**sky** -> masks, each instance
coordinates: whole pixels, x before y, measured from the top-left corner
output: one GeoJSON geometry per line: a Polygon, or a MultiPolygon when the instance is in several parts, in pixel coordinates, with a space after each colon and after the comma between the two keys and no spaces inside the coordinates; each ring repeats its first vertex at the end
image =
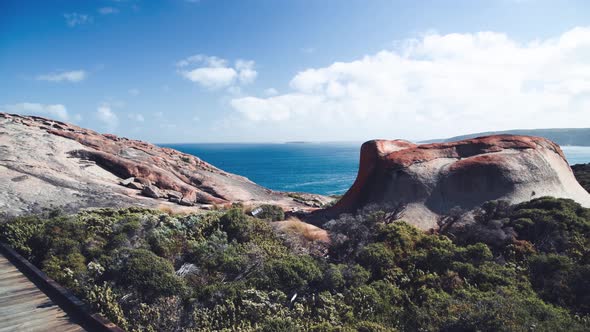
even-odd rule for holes
{"type": "Polygon", "coordinates": [[[103,132],[159,143],[214,142],[358,141],[378,138],[420,140],[485,131],[524,128],[590,127],[590,0],[425,0],[421,1],[349,0],[85,0],[59,1],[1,0],[0,5],[0,111],[45,116],[103,132]]]}

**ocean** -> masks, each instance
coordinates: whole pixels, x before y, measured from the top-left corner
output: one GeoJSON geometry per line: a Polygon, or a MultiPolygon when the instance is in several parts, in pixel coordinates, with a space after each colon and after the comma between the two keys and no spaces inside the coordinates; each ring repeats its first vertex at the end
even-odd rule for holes
{"type": "MultiPolygon", "coordinates": [[[[287,143],[283,144],[217,143],[202,143],[197,144],[162,144],[161,146],[169,147],[198,157],[226,171],[244,176],[261,185],[274,190],[304,192],[327,195],[342,194],[353,184],[358,168],[360,143],[287,143]]],[[[590,163],[590,147],[566,146],[562,148],[570,164],[590,163]]]]}

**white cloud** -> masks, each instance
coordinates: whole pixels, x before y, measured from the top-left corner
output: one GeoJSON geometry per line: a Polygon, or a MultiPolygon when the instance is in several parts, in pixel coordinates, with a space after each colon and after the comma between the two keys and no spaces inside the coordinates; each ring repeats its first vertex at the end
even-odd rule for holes
{"type": "Polygon", "coordinates": [[[118,126],[119,122],[118,116],[112,111],[111,107],[107,104],[103,104],[97,108],[96,115],[99,121],[101,121],[109,130],[113,130],[118,126]]]}
{"type": "Polygon", "coordinates": [[[59,119],[64,121],[68,120],[68,113],[66,107],[62,104],[45,104],[24,102],[19,104],[6,105],[0,106],[0,109],[5,112],[12,113],[22,114],[27,115],[32,115],[47,116],[59,119]]]}
{"type": "Polygon", "coordinates": [[[210,88],[216,88],[225,87],[231,85],[235,80],[237,75],[236,71],[232,68],[222,67],[205,67],[201,68],[197,68],[190,71],[185,71],[181,74],[186,78],[205,87],[210,88]]]}
{"type": "Polygon", "coordinates": [[[101,7],[103,8],[99,8],[98,11],[100,14],[105,15],[115,14],[119,12],[120,11],[116,8],[112,7],[101,7]]]}
{"type": "Polygon", "coordinates": [[[64,14],[64,17],[68,26],[73,27],[84,24],[91,23],[93,20],[92,16],[90,16],[86,14],[82,14],[74,12],[72,13],[68,13],[64,14]]]}
{"type": "Polygon", "coordinates": [[[238,59],[235,64],[235,67],[238,73],[238,78],[241,83],[246,84],[252,83],[256,79],[257,75],[257,71],[254,70],[255,62],[251,61],[244,60],[238,59]]]}
{"type": "Polygon", "coordinates": [[[177,62],[176,65],[179,67],[185,67],[192,64],[203,64],[209,67],[226,67],[228,62],[224,59],[219,58],[215,56],[210,56],[199,54],[193,55],[186,58],[177,62]]]}
{"type": "Polygon", "coordinates": [[[184,77],[204,87],[213,89],[227,87],[237,84],[248,84],[253,82],[257,76],[257,71],[254,70],[255,62],[246,60],[237,60],[234,67],[229,66],[227,60],[213,56],[209,56],[198,54],[186,58],[180,61],[175,65],[180,68],[179,73],[184,77]],[[192,69],[186,68],[192,65],[197,65],[197,67],[192,69]]]}
{"type": "Polygon", "coordinates": [[[134,121],[139,122],[144,122],[145,120],[144,116],[142,114],[136,113],[130,113],[129,115],[128,113],[128,118],[134,121]]]}
{"type": "Polygon", "coordinates": [[[136,96],[140,94],[140,90],[136,88],[133,88],[128,90],[128,93],[133,96],[136,96]]]}
{"type": "Polygon", "coordinates": [[[35,79],[40,80],[58,82],[66,81],[71,82],[79,82],[85,79],[87,75],[86,71],[82,70],[77,70],[73,71],[69,71],[46,74],[40,75],[35,79]]]}
{"type": "Polygon", "coordinates": [[[324,68],[310,69],[300,72],[291,79],[289,93],[267,97],[250,96],[232,99],[230,104],[240,115],[253,122],[273,122],[272,129],[286,135],[303,128],[317,139],[362,139],[380,137],[428,138],[480,131],[517,128],[590,126],[590,28],[575,28],[556,38],[519,43],[500,33],[482,32],[471,34],[428,34],[419,39],[401,41],[399,48],[383,51],[349,62],[336,62],[324,68]]]}
{"type": "Polygon", "coordinates": [[[278,94],[278,91],[274,88],[269,88],[264,90],[264,94],[267,96],[274,96],[278,94]]]}

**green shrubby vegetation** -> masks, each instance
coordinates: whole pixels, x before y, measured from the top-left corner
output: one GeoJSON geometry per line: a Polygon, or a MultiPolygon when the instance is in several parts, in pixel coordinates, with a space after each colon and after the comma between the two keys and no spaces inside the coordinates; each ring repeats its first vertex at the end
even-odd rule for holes
{"type": "Polygon", "coordinates": [[[285,215],[284,211],[281,207],[274,205],[269,204],[265,204],[258,207],[258,208],[262,211],[257,214],[256,215],[257,218],[272,221],[278,221],[283,220],[285,219],[285,215]]]}
{"type": "Polygon", "coordinates": [[[579,165],[574,165],[573,164],[572,169],[577,180],[586,190],[590,192],[590,164],[577,164],[579,165]]]}
{"type": "Polygon", "coordinates": [[[264,216],[253,217],[237,206],[229,210],[187,215],[171,215],[139,208],[87,210],[74,215],[51,215],[11,219],[0,222],[0,240],[9,244],[59,282],[68,287],[115,323],[130,331],[250,331],[561,331],[581,331],[590,329],[590,211],[569,200],[543,198],[513,206],[500,202],[489,202],[474,216],[474,222],[465,227],[450,227],[441,234],[427,234],[403,222],[392,222],[391,214],[373,207],[329,221],[324,227],[331,232],[332,243],[326,255],[299,253],[271,227],[270,222],[279,218],[276,208],[266,208],[264,216]]]}

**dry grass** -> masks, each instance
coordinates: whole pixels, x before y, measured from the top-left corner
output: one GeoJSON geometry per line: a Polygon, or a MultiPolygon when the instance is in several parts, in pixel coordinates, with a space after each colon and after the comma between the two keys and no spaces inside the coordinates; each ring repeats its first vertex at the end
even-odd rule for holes
{"type": "Polygon", "coordinates": [[[171,207],[166,205],[160,204],[157,208],[158,210],[169,215],[173,215],[174,213],[174,209],[171,207]]]}
{"type": "Polygon", "coordinates": [[[157,206],[158,210],[171,216],[176,215],[187,215],[196,212],[196,208],[178,206],[178,207],[166,204],[161,204],[157,206]]]}
{"type": "Polygon", "coordinates": [[[293,217],[289,217],[286,221],[276,222],[278,230],[293,235],[298,235],[304,238],[309,241],[319,241],[329,243],[330,241],[327,231],[313,225],[303,222],[297,218],[293,217]]]}

